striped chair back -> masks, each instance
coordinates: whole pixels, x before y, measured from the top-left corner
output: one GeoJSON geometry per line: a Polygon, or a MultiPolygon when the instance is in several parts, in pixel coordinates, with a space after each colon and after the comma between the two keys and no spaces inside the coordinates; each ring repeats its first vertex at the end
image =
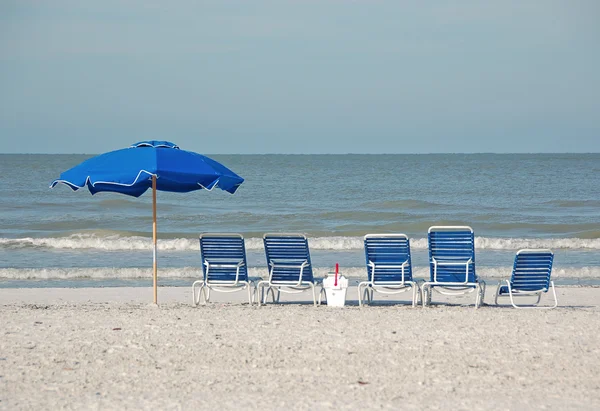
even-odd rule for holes
{"type": "Polygon", "coordinates": [[[412,273],[410,243],[408,237],[403,234],[369,234],[364,237],[364,243],[368,280],[375,284],[380,283],[400,283],[403,281],[412,281],[412,273]],[[404,278],[402,278],[402,270],[401,266],[405,263],[404,272],[404,278]],[[375,268],[373,269],[373,263],[375,268]]]}
{"type": "Polygon", "coordinates": [[[210,282],[235,282],[237,268],[235,267],[240,261],[244,263],[240,268],[238,281],[248,281],[245,246],[243,236],[239,234],[228,234],[207,233],[201,234],[199,238],[204,280],[210,282]],[[203,262],[207,261],[212,265],[209,269],[203,262]]]}
{"type": "Polygon", "coordinates": [[[512,274],[510,280],[511,286],[514,290],[525,291],[536,291],[540,290],[547,291],[550,285],[550,280],[554,256],[550,249],[525,249],[518,251],[515,257],[512,274]]]}
{"type": "Polygon", "coordinates": [[[473,283],[477,280],[475,269],[475,258],[474,235],[472,228],[467,226],[431,226],[428,232],[428,241],[430,268],[430,281],[462,283],[466,282],[473,283]],[[468,266],[468,275],[466,265],[459,264],[453,265],[447,265],[443,263],[459,263],[468,261],[470,258],[471,262],[468,266]],[[441,264],[437,264],[437,272],[435,268],[434,260],[441,264]]]}
{"type": "Polygon", "coordinates": [[[300,265],[304,262],[308,262],[302,271],[302,281],[314,282],[312,267],[307,237],[301,234],[267,233],[263,238],[267,264],[270,273],[271,270],[271,262],[275,260],[275,268],[273,271],[271,280],[273,283],[290,282],[297,282],[300,275],[300,265]]]}

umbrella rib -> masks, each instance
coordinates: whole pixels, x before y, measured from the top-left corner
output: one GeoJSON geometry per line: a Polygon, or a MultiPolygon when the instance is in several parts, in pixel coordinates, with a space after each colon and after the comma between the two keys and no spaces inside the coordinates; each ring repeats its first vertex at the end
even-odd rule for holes
{"type": "MultiPolygon", "coordinates": [[[[155,176],[158,180],[159,176],[157,174],[144,170],[140,170],[136,178],[133,182],[129,184],[125,183],[112,182],[106,181],[97,181],[94,183],[92,183],[92,186],[95,186],[97,184],[106,184],[122,186],[132,186],[136,184],[140,178],[141,174],[144,173],[148,174],[150,177],[155,176]]],[[[88,179],[89,181],[89,177],[88,175],[88,179]]]]}
{"type": "Polygon", "coordinates": [[[207,187],[198,182],[197,185],[201,187],[203,189],[208,191],[212,191],[213,189],[217,187],[220,179],[218,179],[212,184],[211,188],[207,188],[207,187]]]}
{"type": "MultiPolygon", "coordinates": [[[[144,170],[140,170],[137,176],[133,182],[129,184],[125,183],[112,182],[108,181],[97,181],[91,184],[94,188],[98,184],[102,184],[122,186],[132,186],[136,184],[140,178],[141,174],[144,173],[148,174],[151,177],[155,175],[157,179],[160,178],[156,173],[152,173],[148,171],[144,170]]],[[[82,186],[80,186],[67,180],[57,179],[51,183],[50,188],[55,187],[59,183],[65,184],[73,188],[79,189],[85,187],[90,181],[90,176],[87,176],[86,180],[82,186]]]]}
{"type": "MultiPolygon", "coordinates": [[[[152,173],[146,170],[140,170],[135,180],[131,183],[122,183],[107,181],[98,181],[89,184],[94,187],[98,184],[114,185],[119,186],[132,186],[136,184],[140,179],[141,173],[146,173],[149,177],[156,176],[157,179],[161,178],[156,173],[152,173]]],[[[90,176],[87,176],[86,180],[82,186],[73,183],[67,180],[58,179],[52,182],[50,188],[54,187],[59,183],[67,185],[76,190],[85,187],[90,181],[90,176]]],[[[217,179],[211,186],[210,188],[207,187],[198,182],[196,184],[203,189],[209,191],[213,191],[213,189],[218,187],[220,179],[217,179]]]]}

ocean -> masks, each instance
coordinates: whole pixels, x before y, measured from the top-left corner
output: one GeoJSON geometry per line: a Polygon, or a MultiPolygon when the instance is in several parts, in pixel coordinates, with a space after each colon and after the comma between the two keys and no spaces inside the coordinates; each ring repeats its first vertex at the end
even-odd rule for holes
{"type": "MultiPolygon", "coordinates": [[[[405,233],[410,237],[415,277],[428,278],[427,231],[431,225],[471,225],[476,235],[476,265],[478,274],[492,283],[510,274],[515,252],[522,248],[551,248],[555,254],[553,277],[557,284],[600,285],[600,154],[442,154],[420,155],[209,155],[246,179],[234,196],[220,190],[185,193],[158,192],[158,285],[189,286],[201,273],[198,235],[203,232],[235,232],[245,236],[250,276],[267,276],[262,237],[266,232],[298,232],[307,234],[316,276],[325,276],[338,262],[342,273],[355,280],[367,278],[362,237],[370,233],[405,233]]],[[[87,159],[89,155],[0,154],[0,287],[92,287],[152,285],[152,210],[150,190],[139,199],[109,192],[91,196],[87,189],[74,192],[62,184],[51,190],[48,185],[65,170],[87,159]]]]}

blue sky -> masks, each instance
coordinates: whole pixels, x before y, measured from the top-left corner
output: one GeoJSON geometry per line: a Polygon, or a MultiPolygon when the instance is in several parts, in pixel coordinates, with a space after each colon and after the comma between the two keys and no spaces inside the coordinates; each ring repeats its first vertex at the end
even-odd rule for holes
{"type": "Polygon", "coordinates": [[[331,0],[307,1],[175,1],[109,0],[90,2],[59,0],[48,1],[2,0],[0,10],[0,153],[98,153],[123,147],[141,139],[168,139],[187,149],[209,154],[269,153],[591,152],[600,152],[600,2],[595,0],[411,1],[353,1],[331,0]]]}

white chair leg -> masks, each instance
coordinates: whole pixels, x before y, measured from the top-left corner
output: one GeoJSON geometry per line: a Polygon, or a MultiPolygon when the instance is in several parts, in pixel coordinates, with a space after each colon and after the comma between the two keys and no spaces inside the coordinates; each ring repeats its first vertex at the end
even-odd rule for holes
{"type": "Polygon", "coordinates": [[[199,305],[203,304],[203,298],[205,294],[204,293],[204,284],[201,284],[201,285],[198,292],[198,303],[199,305]]]}
{"type": "Polygon", "coordinates": [[[204,281],[199,280],[197,281],[195,281],[192,286],[192,304],[194,307],[198,306],[200,297],[200,293],[198,291],[198,295],[196,298],[196,287],[197,285],[202,283],[204,281]]]}
{"type": "Polygon", "coordinates": [[[511,303],[514,308],[523,308],[518,306],[517,306],[513,298],[512,289],[508,280],[505,282],[507,282],[509,294],[510,299],[511,303]]]}
{"type": "Polygon", "coordinates": [[[370,304],[369,296],[368,291],[368,287],[365,287],[363,291],[363,305],[366,300],[367,304],[370,304]]]}
{"type": "Polygon", "coordinates": [[[431,304],[432,295],[433,291],[430,285],[426,284],[425,283],[422,287],[423,301],[423,307],[427,307],[426,306],[431,304]]]}
{"type": "Polygon", "coordinates": [[[274,302],[274,295],[273,290],[271,286],[267,286],[265,291],[265,285],[264,283],[261,292],[261,299],[263,304],[266,305],[269,292],[271,293],[273,302],[274,302]]]}
{"type": "Polygon", "coordinates": [[[272,296],[272,302],[274,302],[274,296],[272,287],[270,285],[266,288],[264,298],[264,303],[266,306],[268,296],[270,292],[272,296]]]}
{"type": "Polygon", "coordinates": [[[256,296],[256,300],[259,308],[260,306],[264,304],[263,298],[264,296],[264,283],[263,281],[259,281],[256,285],[255,292],[256,296]]]}
{"type": "Polygon", "coordinates": [[[479,300],[480,304],[478,305],[482,306],[485,305],[485,285],[484,287],[481,291],[480,302],[479,300]]]}
{"type": "Polygon", "coordinates": [[[480,284],[482,286],[481,291],[480,305],[484,305],[485,303],[486,284],[484,281],[483,281],[481,281],[480,284]]]}
{"type": "Polygon", "coordinates": [[[550,281],[553,294],[554,300],[555,301],[553,306],[548,308],[556,308],[558,306],[558,302],[556,293],[554,283],[553,281],[550,281]]]}
{"type": "Polygon", "coordinates": [[[371,295],[370,292],[370,287],[368,283],[364,285],[363,292],[363,305],[365,304],[365,300],[367,304],[371,305],[372,301],[371,295]]]}
{"type": "Polygon", "coordinates": [[[269,285],[268,281],[261,281],[257,284],[256,289],[256,295],[258,303],[259,306],[264,305],[266,305],[267,299],[270,291],[274,302],[275,300],[273,289],[273,287],[269,285]],[[265,287],[267,287],[266,291],[265,287]]]}
{"type": "Polygon", "coordinates": [[[498,305],[498,301],[500,289],[502,284],[501,280],[498,284],[495,296],[495,305],[498,305]]]}
{"type": "Polygon", "coordinates": [[[359,307],[362,307],[363,305],[363,301],[361,293],[361,287],[365,284],[363,283],[359,283],[357,288],[358,296],[359,307]]]}
{"type": "MultiPolygon", "coordinates": [[[[554,305],[550,306],[545,306],[541,307],[537,306],[526,306],[520,307],[516,306],[516,308],[527,309],[527,308],[538,309],[552,309],[557,307],[558,306],[558,302],[555,288],[554,283],[552,280],[550,283],[554,300],[554,305]]],[[[541,291],[538,295],[538,304],[541,299],[541,293],[542,295],[541,291]]],[[[513,305],[515,305],[514,302],[513,305]]]]}
{"type": "Polygon", "coordinates": [[[275,301],[275,295],[273,292],[273,302],[275,302],[279,303],[280,299],[281,289],[279,288],[277,288],[277,297],[275,301]]]}
{"type": "Polygon", "coordinates": [[[313,297],[314,306],[316,307],[317,305],[317,300],[315,286],[313,283],[309,284],[311,285],[313,297]]]}
{"type": "Polygon", "coordinates": [[[264,292],[263,303],[266,305],[269,293],[271,293],[272,298],[272,302],[275,302],[273,289],[272,286],[267,284],[268,285],[265,291],[264,292]]]}
{"type": "Polygon", "coordinates": [[[210,290],[206,284],[203,284],[200,291],[201,295],[200,303],[205,304],[209,302],[210,294],[209,295],[210,290]],[[204,302],[202,302],[202,297],[204,297],[204,302]],[[207,291],[208,288],[208,293],[207,291]]]}
{"type": "Polygon", "coordinates": [[[319,292],[319,296],[318,303],[319,307],[322,303],[323,299],[322,298],[324,294],[325,296],[325,302],[327,302],[326,299],[326,294],[325,290],[321,285],[321,288],[319,292]]]}
{"type": "Polygon", "coordinates": [[[359,307],[362,307],[361,294],[361,292],[360,287],[361,289],[360,282],[357,287],[357,295],[358,299],[359,307]]]}

